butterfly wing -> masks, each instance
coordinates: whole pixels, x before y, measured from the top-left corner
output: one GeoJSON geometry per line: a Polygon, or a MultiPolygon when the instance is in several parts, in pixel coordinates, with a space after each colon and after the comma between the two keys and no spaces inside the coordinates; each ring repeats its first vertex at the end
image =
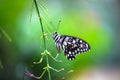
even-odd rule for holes
{"type": "Polygon", "coordinates": [[[71,60],[75,59],[76,54],[78,54],[86,52],[90,50],[90,48],[89,44],[85,41],[79,38],[70,36],[65,36],[64,42],[63,43],[63,47],[65,55],[69,61],[70,60],[71,60]]]}
{"type": "Polygon", "coordinates": [[[60,53],[62,51],[62,47],[61,47],[60,43],[55,43],[56,45],[57,51],[60,53]]]}

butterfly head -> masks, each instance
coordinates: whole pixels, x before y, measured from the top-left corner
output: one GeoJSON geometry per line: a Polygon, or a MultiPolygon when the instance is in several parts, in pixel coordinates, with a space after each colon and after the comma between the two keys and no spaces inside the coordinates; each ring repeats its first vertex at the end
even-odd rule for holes
{"type": "Polygon", "coordinates": [[[56,32],[53,33],[53,38],[55,39],[58,35],[58,33],[56,32]]]}

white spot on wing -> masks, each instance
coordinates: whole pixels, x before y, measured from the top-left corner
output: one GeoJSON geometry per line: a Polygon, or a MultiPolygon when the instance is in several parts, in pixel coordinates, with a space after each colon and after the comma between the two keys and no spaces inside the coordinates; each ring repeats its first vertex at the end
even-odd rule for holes
{"type": "Polygon", "coordinates": [[[81,53],[83,51],[81,48],[81,53]]]}
{"type": "Polygon", "coordinates": [[[63,44],[66,45],[67,45],[66,41],[65,40],[63,44]]]}
{"type": "Polygon", "coordinates": [[[78,40],[80,39],[76,39],[76,42],[80,41],[78,40]]]}
{"type": "Polygon", "coordinates": [[[74,58],[73,56],[72,60],[76,59],[74,58]]]}
{"type": "Polygon", "coordinates": [[[86,51],[86,49],[83,49],[83,51],[86,51]]]}
{"type": "Polygon", "coordinates": [[[77,50],[80,51],[79,47],[77,50]]]}
{"type": "Polygon", "coordinates": [[[76,53],[72,52],[73,55],[76,55],[74,54],[76,53]]]}
{"type": "Polygon", "coordinates": [[[71,44],[71,42],[68,42],[68,44],[71,44]]]}
{"type": "Polygon", "coordinates": [[[86,44],[87,49],[88,48],[88,44],[86,44]]]}
{"type": "Polygon", "coordinates": [[[71,60],[71,58],[68,59],[71,60]]]}
{"type": "Polygon", "coordinates": [[[68,42],[69,37],[66,37],[64,41],[64,42],[68,42]]]}
{"type": "Polygon", "coordinates": [[[73,44],[77,41],[73,40],[73,44]]]}
{"type": "Polygon", "coordinates": [[[63,50],[65,50],[65,46],[63,44],[62,46],[63,50]]]}
{"type": "Polygon", "coordinates": [[[69,53],[70,54],[71,54],[70,50],[69,53]]]}
{"type": "Polygon", "coordinates": [[[80,43],[82,43],[82,40],[80,40],[80,43]]]}
{"type": "Polygon", "coordinates": [[[83,44],[80,44],[80,47],[83,47],[83,44]]]}
{"type": "Polygon", "coordinates": [[[75,53],[77,53],[77,50],[75,50],[75,53]]]}

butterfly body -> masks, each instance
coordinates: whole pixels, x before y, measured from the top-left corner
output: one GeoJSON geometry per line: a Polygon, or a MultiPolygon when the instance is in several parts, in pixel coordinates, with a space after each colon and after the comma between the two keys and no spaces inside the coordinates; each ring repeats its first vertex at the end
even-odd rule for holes
{"type": "Polygon", "coordinates": [[[91,49],[90,48],[89,44],[85,41],[79,38],[71,36],[65,35],[60,35],[56,32],[54,32],[53,37],[54,40],[58,51],[60,53],[63,49],[64,51],[64,53],[68,60],[72,60],[76,58],[75,57],[76,55],[82,53],[87,52],[91,49]]]}

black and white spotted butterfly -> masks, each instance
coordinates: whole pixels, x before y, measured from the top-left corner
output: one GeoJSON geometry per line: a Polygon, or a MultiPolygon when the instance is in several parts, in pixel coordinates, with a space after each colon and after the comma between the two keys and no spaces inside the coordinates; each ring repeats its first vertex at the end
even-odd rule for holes
{"type": "Polygon", "coordinates": [[[90,49],[90,45],[85,41],[79,38],[71,36],[65,35],[58,35],[58,33],[56,32],[54,32],[53,37],[54,40],[58,51],[60,53],[63,49],[64,51],[64,53],[68,60],[72,60],[76,58],[75,57],[76,55],[81,53],[88,52],[90,49]]]}

